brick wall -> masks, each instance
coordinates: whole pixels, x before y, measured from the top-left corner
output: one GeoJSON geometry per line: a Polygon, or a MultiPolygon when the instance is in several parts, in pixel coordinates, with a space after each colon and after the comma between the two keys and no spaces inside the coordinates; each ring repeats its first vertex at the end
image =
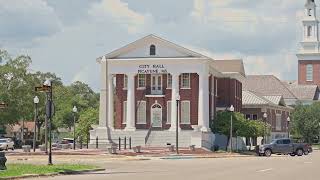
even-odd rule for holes
{"type": "Polygon", "coordinates": [[[299,60],[298,67],[298,80],[299,84],[315,84],[320,86],[320,61],[303,60],[299,60]],[[306,81],[306,65],[308,64],[312,64],[313,66],[313,81],[306,81]]]}
{"type": "MultiPolygon", "coordinates": [[[[135,111],[136,113],[135,122],[137,122],[137,105],[139,101],[146,101],[146,124],[136,124],[136,129],[146,129],[150,127],[151,123],[151,106],[157,101],[162,107],[162,129],[169,129],[171,125],[167,123],[167,101],[171,101],[171,94],[172,90],[167,88],[167,75],[163,75],[162,80],[163,90],[163,94],[166,97],[145,97],[146,94],[151,94],[151,76],[149,73],[146,77],[146,89],[137,89],[138,85],[138,78],[139,77],[135,76],[135,102],[136,106],[135,111]]],[[[189,100],[190,102],[190,125],[181,125],[181,129],[191,129],[191,125],[198,125],[198,105],[199,83],[199,76],[195,73],[190,74],[190,89],[180,89],[180,101],[189,100]]],[[[116,74],[116,82],[115,105],[115,129],[125,129],[125,124],[121,123],[124,121],[123,112],[123,105],[127,98],[127,90],[123,89],[124,85],[123,82],[124,74],[116,74]]],[[[181,85],[181,78],[179,78],[179,88],[181,85]]],[[[171,104],[176,106],[176,101],[171,104]]],[[[180,117],[182,112],[179,109],[180,117]]]]}
{"type": "Polygon", "coordinates": [[[217,106],[220,107],[230,107],[232,104],[234,107],[236,112],[240,112],[242,108],[242,83],[235,79],[225,78],[219,78],[218,81],[218,89],[217,106]]]}
{"type": "MultiPolygon", "coordinates": [[[[273,108],[267,108],[267,123],[271,124],[272,132],[287,132],[287,118],[289,114],[289,111],[272,109],[273,108]],[[281,130],[279,131],[276,130],[276,113],[282,114],[281,115],[281,130]]],[[[244,115],[249,114],[256,114],[258,117],[258,119],[263,120],[263,115],[264,113],[261,108],[243,108],[242,110],[244,115]]]]}

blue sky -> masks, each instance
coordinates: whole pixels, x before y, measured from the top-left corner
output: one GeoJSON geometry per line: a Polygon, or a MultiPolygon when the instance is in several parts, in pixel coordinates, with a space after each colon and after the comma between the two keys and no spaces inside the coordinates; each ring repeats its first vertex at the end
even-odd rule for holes
{"type": "Polygon", "coordinates": [[[294,80],[297,76],[297,59],[295,55],[298,49],[302,34],[301,20],[304,10],[304,0],[261,0],[257,1],[245,0],[115,0],[0,0],[0,48],[6,49],[13,55],[24,53],[29,55],[33,58],[32,70],[38,70],[54,72],[63,79],[66,84],[78,80],[86,82],[96,90],[99,90],[99,67],[96,63],[95,58],[100,56],[146,35],[153,34],[217,59],[243,58],[247,74],[273,74],[284,80],[294,80]]]}

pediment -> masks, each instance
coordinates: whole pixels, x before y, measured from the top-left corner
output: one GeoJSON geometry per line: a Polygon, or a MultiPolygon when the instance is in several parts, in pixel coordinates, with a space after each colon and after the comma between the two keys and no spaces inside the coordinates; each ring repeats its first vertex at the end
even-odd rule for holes
{"type": "Polygon", "coordinates": [[[145,37],[131,43],[110,53],[106,55],[106,59],[119,59],[142,58],[168,58],[173,57],[171,58],[194,57],[200,57],[198,58],[205,57],[205,56],[188,49],[181,46],[168,41],[154,35],[149,35],[145,37]],[[150,54],[150,46],[154,44],[155,50],[155,55],[150,54]]]}

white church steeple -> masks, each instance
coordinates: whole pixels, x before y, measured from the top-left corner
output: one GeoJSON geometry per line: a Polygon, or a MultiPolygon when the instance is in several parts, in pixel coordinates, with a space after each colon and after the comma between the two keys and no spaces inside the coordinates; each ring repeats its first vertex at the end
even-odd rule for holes
{"type": "Polygon", "coordinates": [[[303,28],[303,39],[301,43],[302,47],[300,53],[319,53],[319,25],[318,27],[319,22],[317,18],[316,8],[316,4],[314,0],[307,0],[305,6],[305,12],[304,16],[302,20],[303,28]]]}

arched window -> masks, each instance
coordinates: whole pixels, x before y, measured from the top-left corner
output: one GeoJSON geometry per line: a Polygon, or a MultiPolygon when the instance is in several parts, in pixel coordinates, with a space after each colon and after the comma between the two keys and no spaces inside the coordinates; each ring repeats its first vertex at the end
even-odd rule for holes
{"type": "Polygon", "coordinates": [[[311,37],[312,31],[312,26],[308,26],[307,31],[307,36],[310,37],[311,37]]]}
{"type": "Polygon", "coordinates": [[[151,45],[150,48],[150,55],[156,55],[156,49],[155,45],[151,45]]]}

